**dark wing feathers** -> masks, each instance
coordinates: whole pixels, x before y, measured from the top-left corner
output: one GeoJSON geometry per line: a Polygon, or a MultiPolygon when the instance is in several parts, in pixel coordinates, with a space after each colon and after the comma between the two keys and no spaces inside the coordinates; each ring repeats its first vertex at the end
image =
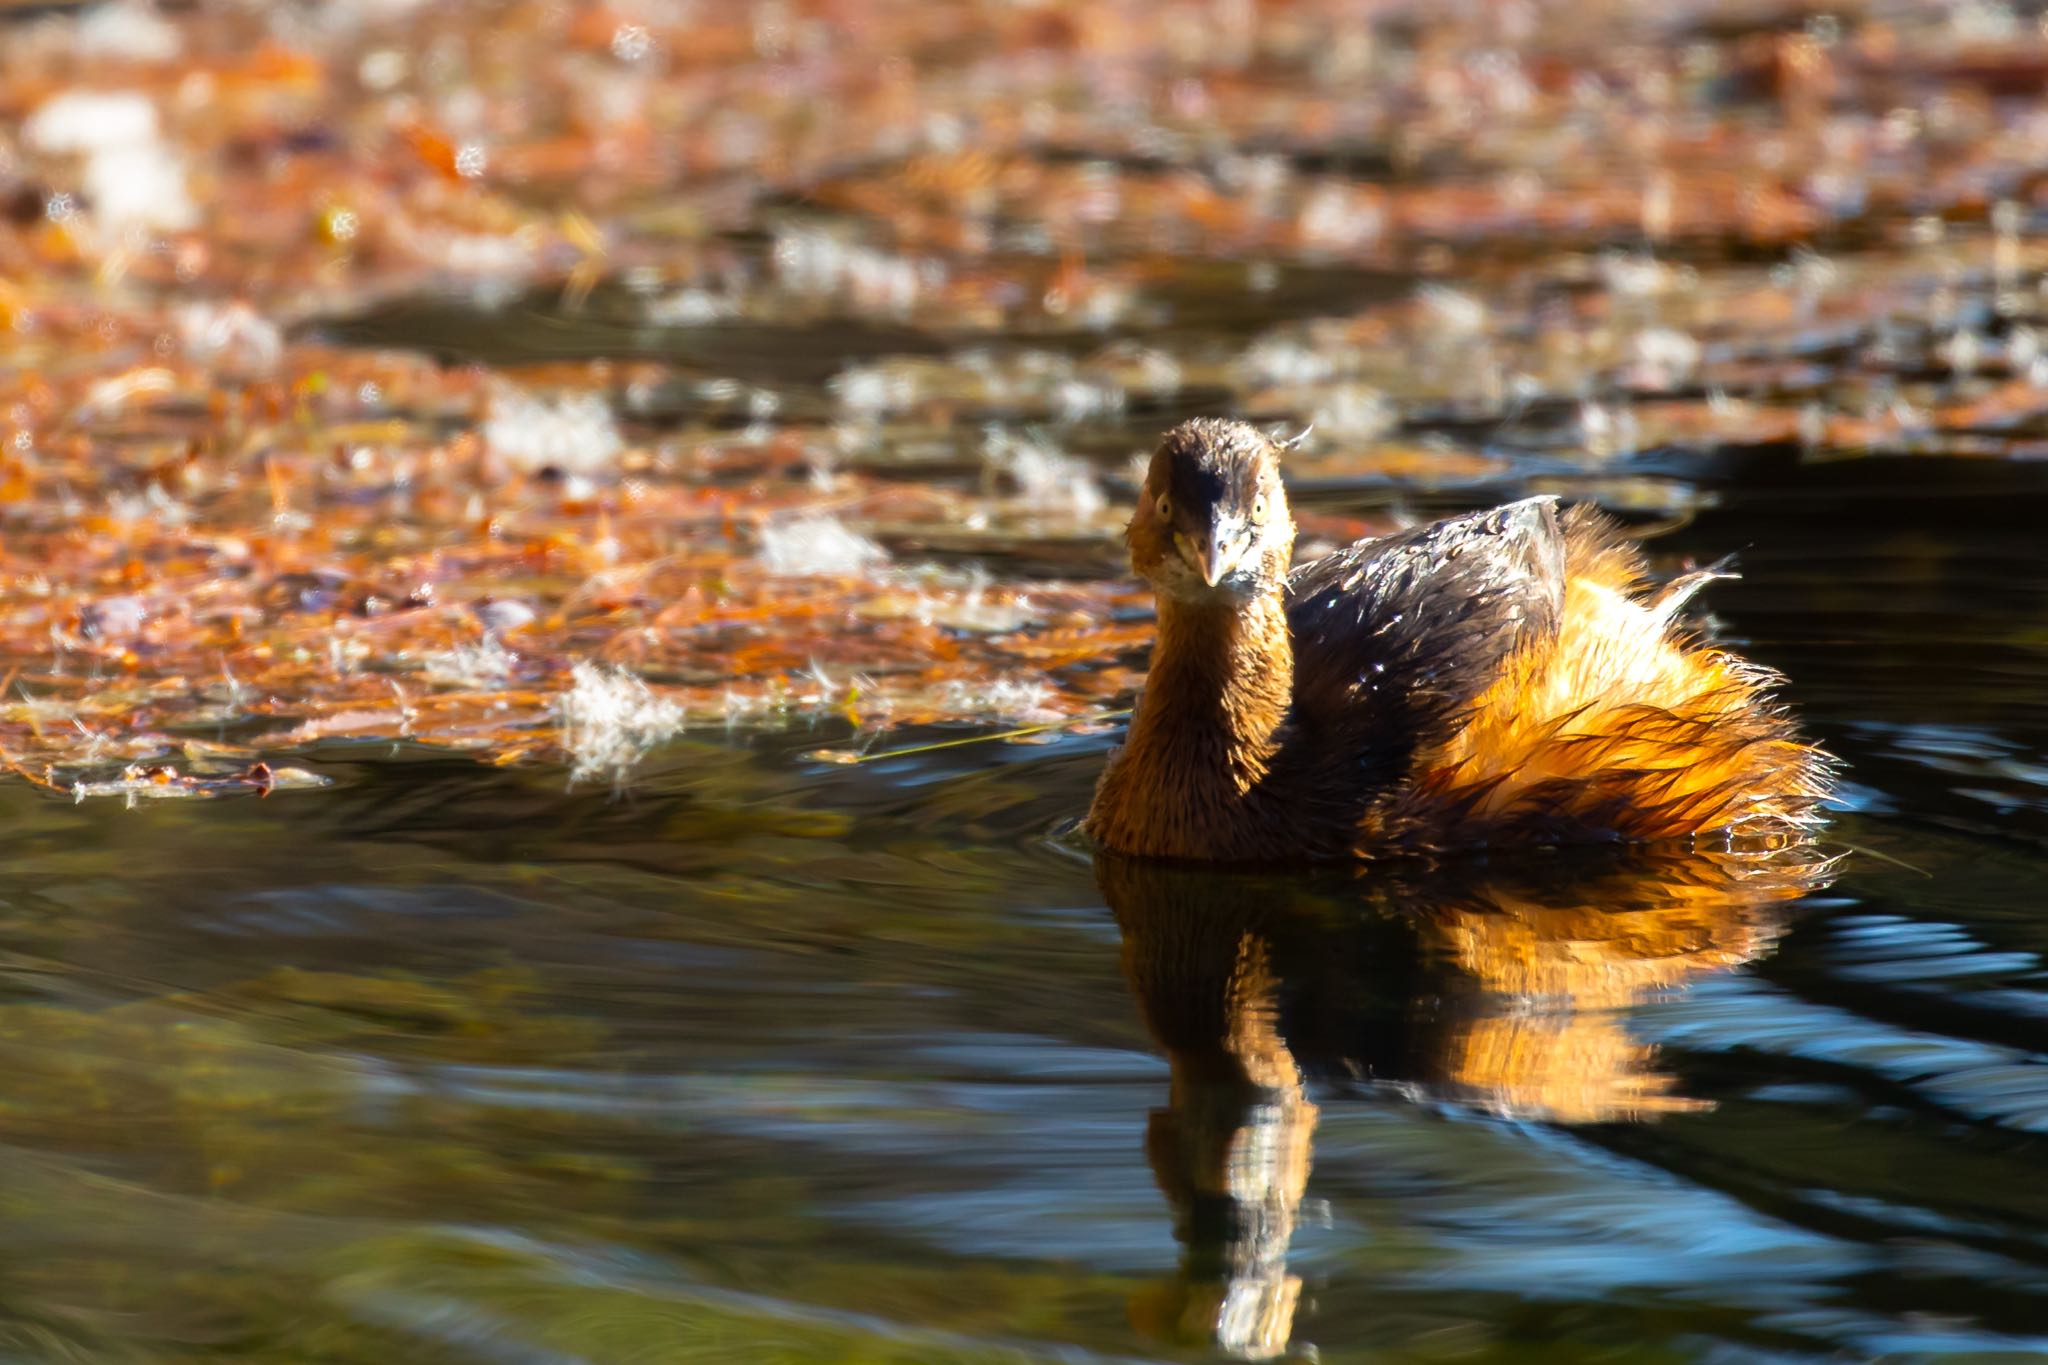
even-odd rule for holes
{"type": "Polygon", "coordinates": [[[1306,734],[1319,735],[1357,759],[1401,762],[1421,744],[1441,739],[1467,706],[1493,682],[1510,653],[1559,629],[1566,579],[1566,536],[1554,497],[1538,497],[1355,544],[1296,570],[1288,583],[1288,611],[1295,652],[1295,720],[1306,734]]]}

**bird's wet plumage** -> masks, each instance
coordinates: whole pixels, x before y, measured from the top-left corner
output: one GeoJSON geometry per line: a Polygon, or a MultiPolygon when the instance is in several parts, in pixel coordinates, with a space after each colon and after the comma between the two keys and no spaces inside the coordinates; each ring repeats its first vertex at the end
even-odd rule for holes
{"type": "Polygon", "coordinates": [[[1123,852],[1232,861],[1352,857],[1502,844],[1685,840],[1704,835],[1770,842],[1807,831],[1829,791],[1831,764],[1771,698],[1773,674],[1692,638],[1673,618],[1703,575],[1652,592],[1640,555],[1603,516],[1541,497],[1362,542],[1288,573],[1293,534],[1271,442],[1243,423],[1199,421],[1174,429],[1155,456],[1129,534],[1134,566],[1159,590],[1160,641],[1128,740],[1103,777],[1088,824],[1098,841],[1123,852]],[[1235,547],[1232,573],[1211,575],[1218,540],[1235,547]]]}

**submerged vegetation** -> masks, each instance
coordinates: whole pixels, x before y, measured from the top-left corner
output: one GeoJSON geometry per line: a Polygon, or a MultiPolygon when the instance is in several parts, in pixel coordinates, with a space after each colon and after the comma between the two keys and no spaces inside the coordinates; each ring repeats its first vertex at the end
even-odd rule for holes
{"type": "Polygon", "coordinates": [[[1122,581],[1117,536],[1133,458],[1172,417],[1223,409],[1309,433],[1290,470],[1310,540],[1335,542],[1391,524],[1393,498],[1477,500],[1510,485],[1552,488],[1655,518],[1685,515],[1697,497],[1672,464],[1762,449],[2028,457],[2048,447],[2038,167],[2048,153],[2048,37],[1997,5],[1746,10],[1732,27],[1718,5],[1284,6],[856,3],[201,6],[170,12],[119,0],[0,11],[0,748],[15,775],[76,794],[203,794],[318,781],[281,757],[318,741],[402,739],[611,776],[675,730],[850,718],[859,750],[893,727],[965,722],[1023,726],[1105,713],[1136,686],[1145,599],[1122,581]]]}

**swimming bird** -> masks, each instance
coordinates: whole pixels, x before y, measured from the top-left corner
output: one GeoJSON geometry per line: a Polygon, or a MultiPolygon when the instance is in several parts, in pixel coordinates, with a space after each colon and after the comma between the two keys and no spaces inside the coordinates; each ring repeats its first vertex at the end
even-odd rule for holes
{"type": "Polygon", "coordinates": [[[1714,840],[1768,845],[1810,836],[1831,790],[1834,760],[1805,738],[1774,695],[1778,675],[1694,638],[1678,615],[1714,572],[1693,573],[1653,590],[1642,555],[1602,513],[1541,496],[1360,542],[1298,568],[1290,568],[1295,537],[1275,441],[1244,422],[1196,418],[1169,431],[1153,455],[1126,536],[1133,569],[1155,589],[1158,626],[1149,673],[1125,740],[1103,773],[1084,827],[1100,846],[1126,854],[1227,862],[1346,860],[1508,845],[1714,840]]]}

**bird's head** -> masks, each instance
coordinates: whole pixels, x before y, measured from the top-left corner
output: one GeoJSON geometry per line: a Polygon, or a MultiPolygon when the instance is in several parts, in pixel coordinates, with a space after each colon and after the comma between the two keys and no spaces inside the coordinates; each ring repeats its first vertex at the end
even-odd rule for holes
{"type": "Polygon", "coordinates": [[[1243,422],[1196,418],[1169,430],[1154,454],[1126,535],[1134,568],[1162,597],[1184,602],[1242,603],[1279,588],[1290,565],[1295,529],[1279,474],[1279,448],[1270,438],[1243,422]]]}

